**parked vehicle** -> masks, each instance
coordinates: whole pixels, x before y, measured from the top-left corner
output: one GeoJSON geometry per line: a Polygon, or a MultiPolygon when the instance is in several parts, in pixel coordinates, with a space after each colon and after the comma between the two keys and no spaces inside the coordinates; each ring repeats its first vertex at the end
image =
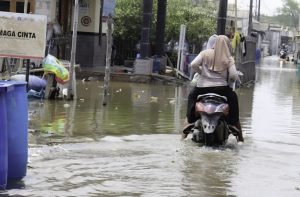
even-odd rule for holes
{"type": "Polygon", "coordinates": [[[286,59],[287,55],[287,54],[286,50],[282,49],[280,51],[280,58],[282,59],[286,59]]]}
{"type": "Polygon", "coordinates": [[[197,143],[202,143],[207,146],[218,146],[226,144],[229,136],[231,134],[237,137],[240,131],[236,128],[226,123],[225,119],[229,114],[229,106],[227,103],[227,98],[213,93],[209,93],[207,94],[199,95],[195,106],[195,110],[197,121],[193,124],[192,124],[183,131],[185,134],[192,133],[192,140],[197,143]]]}

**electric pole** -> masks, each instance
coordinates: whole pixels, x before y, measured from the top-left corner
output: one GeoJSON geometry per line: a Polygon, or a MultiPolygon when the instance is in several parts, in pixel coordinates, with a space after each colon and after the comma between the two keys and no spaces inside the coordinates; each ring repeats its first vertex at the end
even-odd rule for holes
{"type": "Polygon", "coordinates": [[[143,15],[142,32],[140,46],[141,58],[144,59],[150,55],[149,52],[150,46],[149,39],[151,23],[152,13],[153,4],[153,0],[143,0],[143,15]]]}
{"type": "Polygon", "coordinates": [[[227,14],[227,6],[228,0],[220,0],[219,5],[219,9],[217,25],[217,34],[220,35],[225,35],[226,22],[227,14]]]}
{"type": "Polygon", "coordinates": [[[167,0],[158,0],[157,9],[157,14],[156,33],[156,45],[155,47],[156,51],[155,51],[157,56],[160,57],[164,56],[165,53],[164,48],[165,29],[166,13],[167,4],[167,0]]]}
{"type": "Polygon", "coordinates": [[[249,17],[248,31],[248,35],[250,36],[252,31],[252,16],[253,4],[253,0],[250,0],[250,4],[249,17]]]}
{"type": "Polygon", "coordinates": [[[257,21],[260,22],[260,11],[261,7],[260,9],[261,4],[261,0],[258,0],[258,10],[257,21]]]}

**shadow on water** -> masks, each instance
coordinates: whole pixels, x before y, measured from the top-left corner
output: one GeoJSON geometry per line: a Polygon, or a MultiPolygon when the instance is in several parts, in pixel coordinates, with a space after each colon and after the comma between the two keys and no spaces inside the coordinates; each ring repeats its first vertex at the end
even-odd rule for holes
{"type": "Polygon", "coordinates": [[[24,189],[25,187],[26,186],[24,181],[23,180],[19,181],[8,180],[7,186],[6,188],[7,190],[16,189],[24,189]]]}
{"type": "Polygon", "coordinates": [[[22,180],[20,181],[8,180],[6,188],[7,191],[1,191],[0,189],[0,197],[24,197],[20,195],[9,195],[8,191],[11,190],[20,190],[25,189],[26,186],[24,181],[22,180]]]}

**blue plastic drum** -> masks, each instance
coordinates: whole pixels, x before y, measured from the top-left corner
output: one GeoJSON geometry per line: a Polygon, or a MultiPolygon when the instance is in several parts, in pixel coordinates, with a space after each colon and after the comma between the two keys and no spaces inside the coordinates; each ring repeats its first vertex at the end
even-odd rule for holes
{"type": "Polygon", "coordinates": [[[7,182],[8,161],[8,147],[7,128],[7,113],[5,99],[7,92],[12,90],[13,86],[6,85],[0,83],[0,190],[4,190],[6,186],[7,182]]]}
{"type": "Polygon", "coordinates": [[[5,83],[14,86],[13,91],[8,92],[5,98],[7,110],[7,119],[8,157],[8,171],[7,178],[13,180],[20,180],[26,176],[27,169],[28,153],[28,102],[26,88],[26,82],[12,81],[0,81],[0,83],[5,83]]]}

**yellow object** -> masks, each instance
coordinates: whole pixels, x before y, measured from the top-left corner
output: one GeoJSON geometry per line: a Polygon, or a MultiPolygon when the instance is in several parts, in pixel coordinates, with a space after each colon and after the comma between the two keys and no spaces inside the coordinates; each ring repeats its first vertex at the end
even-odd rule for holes
{"type": "Polygon", "coordinates": [[[56,80],[57,82],[61,84],[65,84],[69,79],[69,72],[57,58],[49,54],[48,54],[44,60],[43,61],[44,73],[51,73],[55,74],[56,80]]]}
{"type": "Polygon", "coordinates": [[[234,38],[232,40],[232,48],[235,49],[238,44],[239,44],[241,39],[240,34],[239,32],[235,32],[234,38]]]}

